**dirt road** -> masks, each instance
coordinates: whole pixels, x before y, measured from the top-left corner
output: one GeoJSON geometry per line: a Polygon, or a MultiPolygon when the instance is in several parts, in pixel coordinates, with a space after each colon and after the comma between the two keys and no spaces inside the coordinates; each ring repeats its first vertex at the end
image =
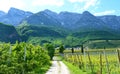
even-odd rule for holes
{"type": "Polygon", "coordinates": [[[62,61],[58,61],[54,60],[53,62],[52,60],[52,65],[49,70],[48,70],[46,74],[70,74],[70,73],[67,67],[62,61]]]}

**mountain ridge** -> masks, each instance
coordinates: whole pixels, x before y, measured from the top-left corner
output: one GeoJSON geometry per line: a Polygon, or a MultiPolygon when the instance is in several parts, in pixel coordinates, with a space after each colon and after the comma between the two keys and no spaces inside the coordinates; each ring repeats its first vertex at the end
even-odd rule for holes
{"type": "MultiPolygon", "coordinates": [[[[62,12],[58,14],[58,13],[53,12],[49,10],[45,10],[45,11],[38,12],[38,13],[34,14],[31,16],[27,18],[24,20],[22,21],[26,21],[29,23],[27,24],[36,25],[42,25],[57,26],[61,26],[67,29],[73,30],[77,29],[75,30],[79,30],[81,26],[85,27],[80,29],[84,29],[86,27],[90,27],[88,28],[87,29],[91,28],[92,29],[91,27],[93,27],[94,30],[94,27],[97,31],[97,29],[101,29],[101,30],[105,27],[107,27],[103,30],[107,29],[108,30],[112,29],[113,30],[115,29],[112,27],[113,26],[115,25],[113,23],[111,24],[110,25],[112,25],[111,27],[109,26],[109,23],[105,22],[103,22],[105,21],[101,19],[99,15],[99,18],[98,16],[94,16],[94,15],[87,11],[83,12],[82,14],[69,12],[62,12]],[[41,15],[40,16],[36,16],[35,19],[33,16],[37,15],[40,14],[41,15]],[[32,24],[31,21],[34,21],[32,24]],[[35,20],[37,19],[38,21],[35,20]],[[39,13],[41,13],[43,14],[41,14],[39,13]],[[37,22],[39,23],[36,23],[37,22]]],[[[106,17],[107,16],[100,16],[102,17],[106,17]]],[[[120,24],[118,23],[117,25],[119,26],[120,24]]],[[[118,32],[120,31],[118,28],[117,30],[119,30],[118,32]]],[[[109,17],[107,15],[108,19],[109,17]]],[[[118,17],[117,19],[119,19],[118,17]]],[[[112,20],[110,21],[112,22],[112,20]]]]}
{"type": "Polygon", "coordinates": [[[12,8],[9,9],[8,13],[7,13],[4,15],[0,16],[0,22],[6,24],[8,24],[16,26],[19,24],[20,24],[20,23],[24,18],[28,17],[34,13],[26,11],[25,11],[18,9],[12,7],[12,8]]]}
{"type": "MultiPolygon", "coordinates": [[[[69,28],[74,26],[71,25],[75,25],[77,21],[81,18],[82,15],[83,17],[86,12],[86,15],[88,18],[91,13],[87,11],[84,11],[82,14],[80,13],[71,12],[63,11],[59,13],[54,12],[50,10],[46,9],[43,11],[37,12],[39,13],[34,13],[26,11],[25,11],[18,9],[12,7],[12,8],[9,9],[8,13],[6,13],[8,15],[4,15],[6,14],[3,12],[1,10],[0,15],[1,13],[2,17],[0,17],[0,22],[7,24],[15,25],[16,26],[23,22],[24,20],[29,18],[30,15],[30,18],[32,14],[32,16],[38,14],[42,13],[40,14],[42,15],[37,17],[42,18],[46,18],[44,19],[47,20],[48,20],[48,17],[53,23],[54,24],[58,24],[63,26],[67,28],[68,26],[69,28]],[[19,20],[14,20],[17,19],[19,20]],[[11,17],[13,18],[10,18],[11,17]],[[15,22],[16,21],[18,22],[15,22]]],[[[113,18],[116,17],[116,18],[115,20],[111,20],[112,21],[110,22],[115,21],[117,20],[118,22],[116,26],[119,25],[120,25],[120,16],[112,15],[105,15],[103,16],[96,16],[94,17],[96,17],[102,21],[106,24],[109,25],[113,25],[113,23],[106,22],[105,20],[109,20],[111,18],[115,19],[113,18]],[[110,16],[112,17],[109,17],[110,16]]],[[[46,21],[45,22],[43,21],[38,23],[39,24],[43,24],[45,23],[46,25],[46,21]]],[[[41,20],[43,19],[39,19],[41,20]]],[[[92,15],[94,16],[93,14],[92,15]]],[[[52,23],[51,24],[52,26],[52,23]]]]}
{"type": "Polygon", "coordinates": [[[72,39],[72,37],[78,40],[79,41],[78,43],[93,39],[119,39],[120,35],[120,16],[111,15],[101,16],[95,16],[89,12],[87,11],[85,11],[82,13],[65,12],[58,13],[48,10],[41,11],[37,13],[26,12],[15,8],[11,8],[8,13],[2,14],[0,15],[4,15],[1,17],[0,18],[0,23],[1,21],[1,20],[8,21],[7,24],[9,24],[14,25],[14,26],[19,34],[22,41],[27,41],[31,40],[32,37],[34,42],[34,37],[35,39],[44,38],[42,39],[46,38],[46,39],[42,41],[48,42],[56,40],[56,42],[63,42],[59,40],[65,40],[65,41],[70,38],[72,39]],[[3,19],[1,18],[3,17],[3,19]],[[47,40],[49,41],[46,41],[47,40]]]}

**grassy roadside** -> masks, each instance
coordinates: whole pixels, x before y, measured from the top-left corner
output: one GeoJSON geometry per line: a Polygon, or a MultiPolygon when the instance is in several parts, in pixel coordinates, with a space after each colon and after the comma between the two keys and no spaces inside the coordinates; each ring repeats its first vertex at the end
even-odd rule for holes
{"type": "Polygon", "coordinates": [[[84,72],[77,67],[68,62],[64,60],[64,58],[59,55],[55,56],[58,58],[56,59],[63,61],[63,62],[68,68],[70,70],[70,74],[86,74],[88,73],[84,72]]]}
{"type": "Polygon", "coordinates": [[[86,74],[88,73],[84,72],[77,67],[68,62],[67,62],[63,60],[64,64],[67,66],[70,71],[71,74],[86,74]]]}

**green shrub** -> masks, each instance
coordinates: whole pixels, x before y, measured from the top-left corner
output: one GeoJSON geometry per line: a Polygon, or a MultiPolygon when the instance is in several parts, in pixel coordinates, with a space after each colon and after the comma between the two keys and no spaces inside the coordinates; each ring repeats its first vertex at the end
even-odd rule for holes
{"type": "Polygon", "coordinates": [[[40,73],[44,74],[46,70],[51,64],[49,55],[48,55],[47,51],[43,50],[41,46],[35,46],[31,44],[27,44],[23,42],[21,43],[17,43],[12,45],[8,44],[1,44],[0,47],[0,74],[42,74],[40,73]]]}

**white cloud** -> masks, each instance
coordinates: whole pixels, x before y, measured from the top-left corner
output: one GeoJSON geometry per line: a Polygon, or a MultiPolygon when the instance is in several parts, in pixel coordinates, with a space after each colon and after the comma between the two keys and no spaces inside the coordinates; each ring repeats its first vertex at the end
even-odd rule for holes
{"type": "Polygon", "coordinates": [[[85,10],[92,6],[95,6],[99,4],[99,1],[97,0],[90,0],[92,1],[88,0],[87,0],[84,7],[82,8],[85,10]]]}
{"type": "Polygon", "coordinates": [[[93,14],[97,16],[104,15],[111,15],[115,13],[117,11],[113,10],[109,10],[101,12],[100,12],[93,14]]]}
{"type": "Polygon", "coordinates": [[[63,6],[64,4],[64,0],[33,0],[32,5],[35,6],[63,6]]]}
{"type": "Polygon", "coordinates": [[[13,7],[27,11],[37,12],[36,11],[38,12],[39,10],[36,8],[42,7],[40,8],[41,10],[43,6],[43,9],[47,7],[52,7],[50,6],[58,7],[63,6],[65,2],[65,0],[0,0],[0,10],[7,12],[8,12],[8,10],[12,7],[13,7]]]}
{"type": "Polygon", "coordinates": [[[0,0],[0,10],[2,10],[6,12],[8,11],[10,7],[13,7],[20,8],[20,9],[24,7],[25,5],[23,1],[21,0],[0,0]]]}
{"type": "Polygon", "coordinates": [[[88,9],[92,6],[95,6],[99,4],[100,2],[100,0],[69,0],[69,2],[74,3],[79,3],[84,4],[82,8],[80,9],[83,11],[88,9]]]}
{"type": "Polygon", "coordinates": [[[86,2],[88,0],[68,0],[73,3],[78,2],[86,2]]]}

